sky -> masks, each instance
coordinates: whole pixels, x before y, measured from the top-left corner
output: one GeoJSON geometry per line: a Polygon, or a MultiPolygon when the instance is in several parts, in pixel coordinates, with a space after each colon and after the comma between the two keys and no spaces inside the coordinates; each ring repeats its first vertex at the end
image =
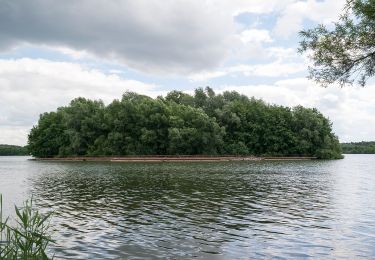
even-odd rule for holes
{"type": "Polygon", "coordinates": [[[335,86],[324,88],[307,79],[308,57],[297,52],[299,40],[298,32],[323,23],[329,27],[337,20],[344,7],[344,0],[309,0],[305,1],[291,0],[225,0],[69,0],[63,1],[41,0],[0,0],[0,144],[26,145],[28,132],[37,123],[40,113],[54,111],[59,107],[68,105],[71,100],[79,96],[94,99],[102,99],[107,105],[114,99],[119,99],[125,91],[133,91],[155,97],[176,89],[192,94],[195,88],[209,86],[219,93],[228,90],[234,90],[251,97],[261,98],[269,103],[292,107],[299,105],[318,109],[333,122],[333,129],[341,142],[375,140],[375,83],[370,82],[366,87],[349,86],[342,88],[335,86]]]}

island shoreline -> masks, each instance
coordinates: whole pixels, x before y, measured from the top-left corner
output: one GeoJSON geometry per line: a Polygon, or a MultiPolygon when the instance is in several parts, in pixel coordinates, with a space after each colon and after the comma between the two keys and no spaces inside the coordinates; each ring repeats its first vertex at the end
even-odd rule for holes
{"type": "Polygon", "coordinates": [[[316,160],[318,157],[267,157],[245,156],[158,156],[152,155],[154,156],[116,156],[94,157],[88,156],[66,157],[39,158],[33,158],[28,160],[43,161],[78,161],[107,162],[209,162],[232,161],[287,161],[316,160]]]}

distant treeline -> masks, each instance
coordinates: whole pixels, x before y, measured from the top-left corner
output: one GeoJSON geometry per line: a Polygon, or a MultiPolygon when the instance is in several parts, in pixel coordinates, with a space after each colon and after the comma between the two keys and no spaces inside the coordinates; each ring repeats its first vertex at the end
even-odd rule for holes
{"type": "Polygon", "coordinates": [[[343,153],[350,154],[375,154],[375,142],[354,142],[350,143],[342,143],[341,145],[343,152],[343,153]]]}
{"type": "Polygon", "coordinates": [[[28,155],[28,152],[26,147],[18,146],[14,145],[10,145],[0,144],[0,156],[7,156],[28,155]]]}
{"type": "Polygon", "coordinates": [[[32,128],[28,141],[30,153],[38,157],[49,157],[123,155],[246,155],[269,156],[316,156],[320,158],[341,158],[341,148],[337,138],[332,132],[331,122],[315,109],[311,109],[300,106],[292,108],[268,104],[261,100],[250,98],[233,91],[217,95],[211,88],[199,88],[191,95],[178,91],[173,91],[162,97],[153,98],[127,91],[120,100],[115,100],[106,107],[102,101],[95,101],[82,98],[73,99],[69,106],[58,108],[56,112],[50,112],[42,114],[37,125],[32,128]]]}

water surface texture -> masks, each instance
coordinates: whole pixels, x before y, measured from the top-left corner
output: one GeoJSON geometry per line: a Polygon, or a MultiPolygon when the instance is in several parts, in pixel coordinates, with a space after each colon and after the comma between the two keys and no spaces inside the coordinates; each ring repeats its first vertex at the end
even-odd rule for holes
{"type": "Polygon", "coordinates": [[[57,242],[51,249],[58,259],[94,259],[98,258],[117,259],[239,259],[280,257],[285,258],[354,259],[375,258],[375,155],[347,155],[344,160],[330,161],[227,162],[151,163],[43,162],[28,161],[26,157],[0,157],[0,192],[4,197],[6,212],[11,213],[15,204],[20,205],[22,201],[32,196],[42,212],[55,211],[52,221],[54,238],[57,242]]]}

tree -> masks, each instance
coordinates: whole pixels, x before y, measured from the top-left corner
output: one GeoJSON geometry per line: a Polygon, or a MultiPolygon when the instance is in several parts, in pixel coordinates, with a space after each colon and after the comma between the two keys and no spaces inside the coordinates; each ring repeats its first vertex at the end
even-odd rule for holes
{"type": "Polygon", "coordinates": [[[195,90],[195,96],[194,94],[195,106],[201,108],[202,108],[206,105],[207,97],[207,96],[203,88],[198,88],[196,89],[195,90]]]}
{"type": "Polygon", "coordinates": [[[58,155],[68,142],[69,137],[66,134],[66,128],[64,125],[62,114],[60,111],[56,112],[45,113],[41,115],[37,125],[32,128],[28,137],[28,148],[32,155],[40,157],[52,157],[58,155]]]}
{"type": "Polygon", "coordinates": [[[355,143],[342,143],[341,146],[344,154],[375,154],[375,142],[359,142],[355,143]]]}
{"type": "Polygon", "coordinates": [[[34,126],[29,135],[29,149],[32,155],[40,157],[73,156],[140,155],[204,155],[231,155],[286,156],[295,155],[316,156],[320,158],[341,158],[341,152],[337,137],[333,134],[330,121],[315,109],[309,109],[301,107],[291,108],[268,104],[261,100],[250,98],[233,91],[217,94],[208,86],[205,90],[201,88],[197,89],[194,96],[177,91],[172,91],[165,97],[153,98],[130,92],[125,93],[120,100],[115,100],[107,106],[100,101],[94,101],[83,98],[74,99],[68,106],[58,108],[56,112],[45,113],[40,117],[38,125],[34,126]]]}
{"type": "Polygon", "coordinates": [[[183,91],[178,91],[174,90],[174,91],[169,92],[165,98],[166,101],[172,101],[176,103],[181,105],[194,106],[194,97],[191,96],[191,95],[181,92],[183,91]]]}
{"type": "Polygon", "coordinates": [[[309,68],[309,77],[321,85],[325,87],[333,83],[338,83],[341,87],[347,85],[353,85],[355,82],[364,87],[368,79],[374,75],[375,71],[375,0],[347,0],[343,15],[340,18],[338,22],[334,23],[334,28],[331,30],[324,25],[320,25],[315,28],[300,32],[301,39],[299,52],[309,52],[309,58],[313,61],[313,66],[309,68]]]}
{"type": "Polygon", "coordinates": [[[97,138],[104,133],[106,126],[101,124],[104,110],[104,105],[102,101],[94,101],[83,98],[77,98],[71,101],[70,106],[61,109],[64,123],[67,129],[65,132],[69,137],[69,145],[64,150],[60,149],[60,155],[67,154],[84,155],[92,152],[94,143],[97,138]]]}
{"type": "Polygon", "coordinates": [[[167,140],[169,140],[168,149],[168,154],[220,154],[223,141],[222,138],[225,133],[224,129],[219,126],[214,118],[210,118],[202,109],[188,106],[174,104],[171,108],[172,113],[170,117],[170,126],[167,140]]]}
{"type": "Polygon", "coordinates": [[[28,155],[27,147],[18,146],[14,145],[8,145],[0,144],[0,156],[19,156],[28,155]]]}

